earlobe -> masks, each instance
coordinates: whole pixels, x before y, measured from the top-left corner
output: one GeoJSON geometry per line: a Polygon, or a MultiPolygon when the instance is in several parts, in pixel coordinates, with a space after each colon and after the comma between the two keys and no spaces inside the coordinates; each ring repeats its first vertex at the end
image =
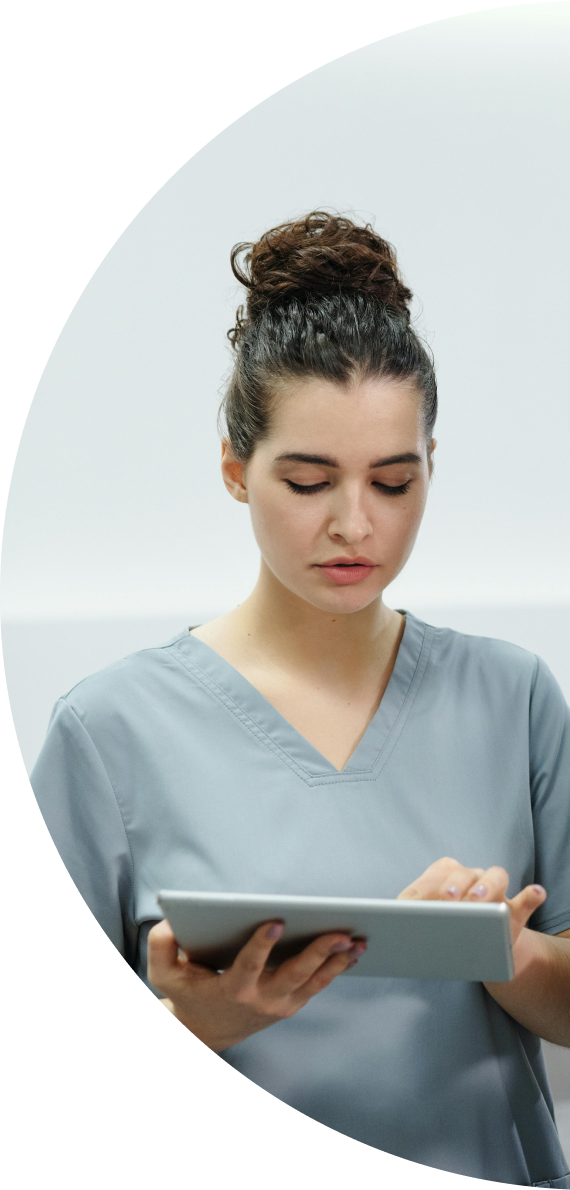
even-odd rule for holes
{"type": "Polygon", "coordinates": [[[248,494],[245,485],[240,481],[235,482],[224,478],[225,486],[234,499],[242,503],[248,503],[248,494]]]}
{"type": "Polygon", "coordinates": [[[430,444],[428,458],[428,468],[430,481],[433,475],[434,467],[434,453],[437,446],[437,440],[434,438],[432,438],[430,444]]]}
{"type": "Polygon", "coordinates": [[[244,465],[236,457],[230,442],[225,438],[222,443],[222,454],[221,467],[224,483],[231,496],[239,502],[248,503],[248,496],[245,482],[244,465]]]}

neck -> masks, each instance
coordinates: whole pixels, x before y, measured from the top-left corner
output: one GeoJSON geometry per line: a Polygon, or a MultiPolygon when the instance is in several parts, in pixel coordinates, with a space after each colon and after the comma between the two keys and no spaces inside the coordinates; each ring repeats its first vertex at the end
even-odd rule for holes
{"type": "Polygon", "coordinates": [[[380,596],[360,611],[348,614],[323,611],[309,604],[284,587],[263,562],[259,578],[252,593],[232,615],[235,627],[247,638],[248,649],[283,662],[286,668],[305,669],[323,668],[349,672],[356,678],[359,672],[368,668],[388,649],[392,649],[395,637],[400,637],[403,626],[400,615],[385,606],[380,596]]]}

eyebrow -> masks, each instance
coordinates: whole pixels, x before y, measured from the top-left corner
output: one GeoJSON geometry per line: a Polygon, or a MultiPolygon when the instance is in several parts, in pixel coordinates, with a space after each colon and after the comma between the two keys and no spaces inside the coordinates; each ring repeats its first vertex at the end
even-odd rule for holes
{"type": "Polygon", "coordinates": [[[414,452],[406,452],[401,454],[392,456],[382,459],[380,459],[370,464],[370,468],[372,469],[399,463],[421,463],[421,456],[414,452]]]}
{"type": "MultiPolygon", "coordinates": [[[[338,469],[340,465],[336,459],[324,456],[292,452],[281,454],[275,458],[274,462],[286,461],[325,466],[338,469]]],[[[421,463],[421,458],[416,452],[407,452],[400,454],[391,456],[377,460],[369,464],[369,469],[374,469],[400,463],[421,463]]]]}

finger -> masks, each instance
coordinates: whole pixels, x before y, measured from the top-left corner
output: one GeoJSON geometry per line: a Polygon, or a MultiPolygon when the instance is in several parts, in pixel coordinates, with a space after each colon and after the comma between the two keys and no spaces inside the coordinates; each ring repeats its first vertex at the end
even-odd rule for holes
{"type": "Polygon", "coordinates": [[[225,974],[231,976],[232,982],[237,981],[241,986],[255,983],[264,969],[272,949],[283,932],[285,924],[281,921],[265,922],[265,923],[256,929],[253,935],[238,953],[232,965],[225,974]]]}
{"type": "Polygon", "coordinates": [[[509,882],[509,875],[504,868],[497,866],[492,866],[484,872],[481,876],[472,886],[464,899],[483,902],[488,901],[504,901],[509,882]]]}
{"type": "Polygon", "coordinates": [[[156,986],[176,969],[178,965],[178,944],[169,923],[165,919],[151,928],[148,935],[148,958],[147,967],[149,980],[156,986]]]}
{"type": "Polygon", "coordinates": [[[547,895],[546,891],[541,885],[535,885],[526,886],[516,897],[507,900],[511,910],[513,937],[514,942],[531,916],[546,899],[547,895]]]}
{"type": "Polygon", "coordinates": [[[359,940],[354,942],[349,950],[341,954],[334,955],[324,962],[304,985],[294,993],[295,998],[300,997],[303,1003],[327,986],[340,974],[357,963],[359,958],[366,950],[366,942],[359,940]]]}
{"type": "Polygon", "coordinates": [[[445,879],[439,890],[439,899],[448,900],[461,900],[484,874],[484,869],[480,868],[470,868],[459,866],[447,874],[445,879]]]}
{"type": "Polygon", "coordinates": [[[440,890],[447,877],[453,872],[463,867],[458,861],[449,857],[443,857],[431,865],[411,884],[406,887],[399,895],[397,899],[439,899],[440,890]]]}
{"type": "Polygon", "coordinates": [[[352,941],[347,934],[336,933],[321,935],[306,947],[297,955],[287,960],[280,965],[272,976],[272,982],[274,993],[278,995],[287,995],[303,986],[320,967],[333,955],[347,955],[353,945],[352,941]]]}

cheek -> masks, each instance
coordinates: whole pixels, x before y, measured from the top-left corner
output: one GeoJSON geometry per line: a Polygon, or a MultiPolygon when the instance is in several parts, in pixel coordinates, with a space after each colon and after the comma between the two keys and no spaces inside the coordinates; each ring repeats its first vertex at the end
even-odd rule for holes
{"type": "Polygon", "coordinates": [[[261,551],[267,557],[303,555],[305,548],[310,548],[322,525],[322,514],[310,497],[290,496],[288,492],[278,492],[263,493],[263,498],[259,498],[261,494],[250,492],[250,512],[253,531],[261,551]]]}
{"type": "Polygon", "coordinates": [[[420,526],[425,506],[425,494],[423,490],[414,498],[410,497],[389,497],[379,502],[374,519],[376,531],[380,540],[382,540],[396,552],[410,548],[414,541],[420,526]]]}

